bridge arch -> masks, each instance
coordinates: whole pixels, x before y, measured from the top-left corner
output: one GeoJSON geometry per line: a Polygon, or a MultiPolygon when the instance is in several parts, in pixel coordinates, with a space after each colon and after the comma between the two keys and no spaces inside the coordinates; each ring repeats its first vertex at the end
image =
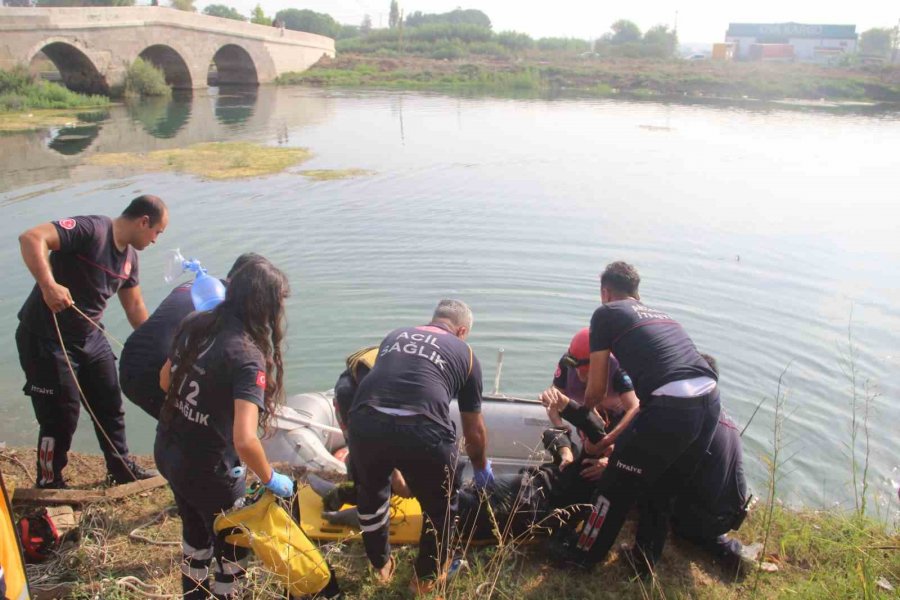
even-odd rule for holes
{"type": "Polygon", "coordinates": [[[212,61],[216,68],[216,76],[208,78],[208,85],[259,85],[259,81],[256,64],[247,50],[235,44],[225,44],[214,54],[212,61]]]}
{"type": "Polygon", "coordinates": [[[51,39],[45,41],[30,52],[28,60],[32,60],[41,52],[51,61],[59,72],[65,86],[71,90],[80,93],[109,95],[109,86],[106,78],[100,71],[86,52],[68,40],[51,39]]]}
{"type": "Polygon", "coordinates": [[[174,89],[189,89],[193,88],[191,75],[187,64],[179,52],[166,44],[156,44],[147,47],[139,54],[140,58],[151,63],[162,70],[167,84],[174,89]]]}

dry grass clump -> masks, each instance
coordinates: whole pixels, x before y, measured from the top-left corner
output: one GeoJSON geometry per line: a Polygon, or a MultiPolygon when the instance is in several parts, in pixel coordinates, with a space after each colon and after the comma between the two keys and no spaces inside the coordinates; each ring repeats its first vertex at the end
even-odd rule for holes
{"type": "Polygon", "coordinates": [[[206,179],[219,180],[251,178],[277,173],[311,158],[313,154],[307,149],[264,146],[247,142],[214,142],[197,144],[183,148],[160,150],[144,153],[114,153],[93,155],[87,160],[91,164],[102,166],[122,166],[147,171],[172,171],[189,173],[206,179]]]}

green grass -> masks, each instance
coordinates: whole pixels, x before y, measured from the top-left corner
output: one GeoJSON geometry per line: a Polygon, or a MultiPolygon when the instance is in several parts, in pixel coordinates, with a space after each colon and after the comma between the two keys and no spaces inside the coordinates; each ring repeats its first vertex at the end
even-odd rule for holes
{"type": "Polygon", "coordinates": [[[105,106],[109,104],[109,99],[99,95],[86,95],[73,92],[58,84],[37,79],[24,68],[18,67],[8,71],[0,70],[0,112],[18,112],[36,109],[77,109],[90,107],[105,106]]]}
{"type": "Polygon", "coordinates": [[[452,42],[432,44],[433,53],[447,54],[436,59],[391,52],[342,56],[337,59],[324,59],[308,71],[282,74],[276,82],[282,85],[308,85],[326,87],[365,87],[387,89],[454,91],[469,90],[500,95],[524,91],[546,95],[562,94],[603,97],[618,94],[634,98],[706,98],[732,100],[771,100],[792,99],[900,103],[900,67],[876,72],[801,64],[737,63],[705,61],[701,64],[677,60],[619,59],[575,59],[563,57],[515,60],[460,55],[452,50],[452,42]]]}

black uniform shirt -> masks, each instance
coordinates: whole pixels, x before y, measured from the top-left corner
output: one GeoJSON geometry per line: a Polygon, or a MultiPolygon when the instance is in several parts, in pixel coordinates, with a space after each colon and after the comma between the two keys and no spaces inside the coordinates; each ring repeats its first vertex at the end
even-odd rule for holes
{"type": "Polygon", "coordinates": [[[482,397],[482,377],[481,366],[468,344],[456,337],[440,324],[432,325],[397,329],[388,334],[380,345],[377,360],[372,370],[361,382],[351,409],[351,414],[363,406],[405,410],[426,416],[451,431],[455,431],[449,416],[449,405],[452,398],[458,396],[460,412],[480,412],[482,397]]]}
{"type": "MultiPolygon", "coordinates": [[[[130,245],[123,251],[118,250],[114,241],[112,220],[105,216],[78,216],[53,222],[60,239],[60,250],[51,252],[49,260],[53,276],[57,283],[68,288],[77,307],[96,322],[100,321],[109,298],[123,288],[133,287],[139,285],[137,252],[130,245]]],[[[50,309],[44,302],[40,288],[36,284],[17,316],[22,324],[34,334],[53,339],[57,337],[50,309]]],[[[79,340],[84,339],[94,330],[94,326],[72,309],[67,309],[57,315],[61,332],[66,339],[79,340]]]]}
{"type": "MultiPolygon", "coordinates": [[[[266,381],[264,356],[245,333],[239,320],[232,317],[212,342],[203,348],[193,366],[193,372],[184,379],[175,404],[176,412],[169,423],[160,423],[159,428],[167,443],[176,447],[182,458],[198,476],[213,474],[218,475],[240,463],[233,443],[234,401],[239,399],[251,402],[264,409],[264,396],[266,381]]],[[[185,339],[181,336],[176,343],[175,355],[172,359],[174,370],[178,367],[178,358],[183,350],[185,339]]]]}
{"type": "Polygon", "coordinates": [[[131,333],[125,343],[120,360],[120,370],[122,374],[158,387],[159,372],[171,351],[174,338],[181,321],[195,309],[190,294],[192,282],[187,282],[173,289],[144,323],[131,333]]]}
{"type": "Polygon", "coordinates": [[[653,391],[667,383],[704,376],[717,380],[717,376],[701,356],[682,326],[665,313],[647,307],[632,298],[608,303],[597,308],[591,320],[590,333],[590,352],[609,350],[618,358],[620,364],[631,377],[640,402],[648,401],[653,391]]]}

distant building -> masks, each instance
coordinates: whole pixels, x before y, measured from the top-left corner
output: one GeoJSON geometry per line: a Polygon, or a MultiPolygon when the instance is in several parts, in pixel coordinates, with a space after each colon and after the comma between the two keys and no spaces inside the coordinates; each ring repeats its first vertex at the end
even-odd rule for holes
{"type": "Polygon", "coordinates": [[[792,23],[794,22],[765,24],[753,23],[731,23],[726,33],[726,42],[735,44],[735,58],[747,60],[757,56],[764,56],[757,47],[756,52],[751,53],[751,46],[762,44],[789,45],[793,47],[793,58],[803,61],[827,61],[843,54],[855,52],[858,38],[855,25],[827,25],[792,23]]]}

